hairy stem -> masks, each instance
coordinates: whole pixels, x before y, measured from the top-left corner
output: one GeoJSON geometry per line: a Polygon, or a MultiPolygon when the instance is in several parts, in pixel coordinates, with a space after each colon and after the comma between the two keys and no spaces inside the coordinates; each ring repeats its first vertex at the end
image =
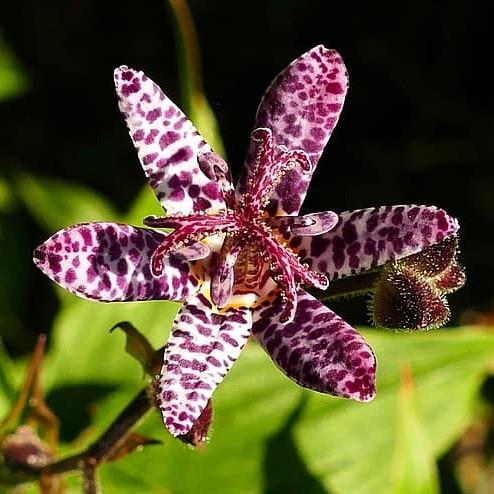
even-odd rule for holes
{"type": "Polygon", "coordinates": [[[377,282],[382,274],[382,270],[378,268],[378,270],[367,272],[352,276],[331,281],[328,288],[324,291],[317,291],[318,298],[325,300],[333,300],[344,297],[351,297],[363,295],[373,291],[377,282]]]}

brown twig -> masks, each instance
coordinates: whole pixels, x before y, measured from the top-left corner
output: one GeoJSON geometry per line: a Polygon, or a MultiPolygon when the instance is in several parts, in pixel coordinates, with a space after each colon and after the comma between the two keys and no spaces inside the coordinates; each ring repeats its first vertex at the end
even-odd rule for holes
{"type": "Polygon", "coordinates": [[[76,454],[54,462],[42,468],[40,473],[45,474],[57,474],[79,469],[86,467],[86,463],[91,463],[95,468],[107,459],[112,453],[125,439],[139,420],[150,410],[151,404],[148,394],[147,388],[143,388],[118,416],[107,429],[94,443],[81,453],[76,454]]]}

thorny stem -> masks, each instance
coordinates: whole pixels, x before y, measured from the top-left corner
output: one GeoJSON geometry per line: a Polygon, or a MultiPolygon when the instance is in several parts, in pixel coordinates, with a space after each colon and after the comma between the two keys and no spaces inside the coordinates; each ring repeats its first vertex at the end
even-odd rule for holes
{"type": "MultiPolygon", "coordinates": [[[[143,388],[124,409],[101,436],[90,446],[86,450],[81,453],[59,460],[44,467],[40,470],[40,474],[44,475],[57,474],[79,469],[83,471],[85,485],[88,478],[90,467],[94,470],[119,447],[131,431],[135,424],[150,410],[152,405],[148,395],[147,388],[143,388]]],[[[86,490],[86,494],[96,493],[96,490],[86,490]]]]}

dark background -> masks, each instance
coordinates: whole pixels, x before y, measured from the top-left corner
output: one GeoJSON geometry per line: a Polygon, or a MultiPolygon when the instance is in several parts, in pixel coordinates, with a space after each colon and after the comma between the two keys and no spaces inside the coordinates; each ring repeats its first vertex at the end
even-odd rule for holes
{"type": "MultiPolygon", "coordinates": [[[[319,43],[337,49],[345,59],[352,80],[343,116],[324,154],[304,208],[308,211],[332,209],[338,211],[384,204],[416,203],[441,206],[460,219],[462,260],[467,267],[468,285],[450,298],[456,324],[467,310],[490,311],[494,305],[491,233],[494,226],[494,175],[492,168],[493,99],[492,94],[492,18],[488,12],[488,2],[334,2],[325,0],[189,1],[201,43],[205,90],[219,121],[231,166],[238,175],[259,98],[275,74],[302,52],[319,43]]],[[[0,23],[4,38],[28,76],[30,88],[22,97],[1,103],[0,174],[8,179],[20,169],[82,183],[105,195],[124,211],[145,181],[116,104],[112,79],[112,68],[124,63],[145,70],[173,99],[178,100],[177,62],[171,17],[163,0],[132,2],[109,0],[54,0],[49,2],[9,0],[2,2],[0,23]]],[[[30,333],[48,328],[57,304],[45,278],[30,265],[30,249],[45,238],[20,205],[9,219],[11,229],[23,228],[26,237],[14,254],[25,259],[15,276],[19,291],[12,304],[7,344],[19,352],[31,347],[30,333]]]]}

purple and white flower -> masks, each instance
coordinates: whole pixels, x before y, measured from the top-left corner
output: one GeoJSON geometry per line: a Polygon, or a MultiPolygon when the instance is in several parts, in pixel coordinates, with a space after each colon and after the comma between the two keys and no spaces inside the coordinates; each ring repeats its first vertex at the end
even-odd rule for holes
{"type": "MultiPolygon", "coordinates": [[[[374,208],[338,214],[330,211],[297,216],[319,158],[338,120],[348,87],[347,71],[338,53],[319,45],[293,61],[272,83],[260,103],[241,180],[235,189],[226,162],[216,155],[179,108],[143,73],[123,66],[115,70],[115,83],[121,109],[144,170],[166,216],[145,218],[146,228],[104,222],[74,225],[58,232],[35,250],[34,263],[55,282],[78,296],[103,301],[171,300],[183,302],[166,345],[161,375],[156,386],[156,399],[167,429],[177,437],[188,433],[252,333],[280,368],[298,384],[321,392],[362,401],[374,398],[376,361],[371,348],[354,329],[301,286],[325,290],[331,282],[382,266],[398,266],[398,262],[455,236],[459,224],[440,208],[420,206],[398,206],[374,208]]],[[[431,282],[420,279],[444,302],[439,276],[455,262],[455,246],[444,269],[431,273],[431,282]]],[[[390,268],[380,286],[399,268],[390,268]]],[[[431,326],[427,318],[416,327],[431,326]]],[[[407,294],[398,290],[395,294],[397,299],[407,294]]],[[[397,315],[391,322],[402,322],[397,315]]]]}

